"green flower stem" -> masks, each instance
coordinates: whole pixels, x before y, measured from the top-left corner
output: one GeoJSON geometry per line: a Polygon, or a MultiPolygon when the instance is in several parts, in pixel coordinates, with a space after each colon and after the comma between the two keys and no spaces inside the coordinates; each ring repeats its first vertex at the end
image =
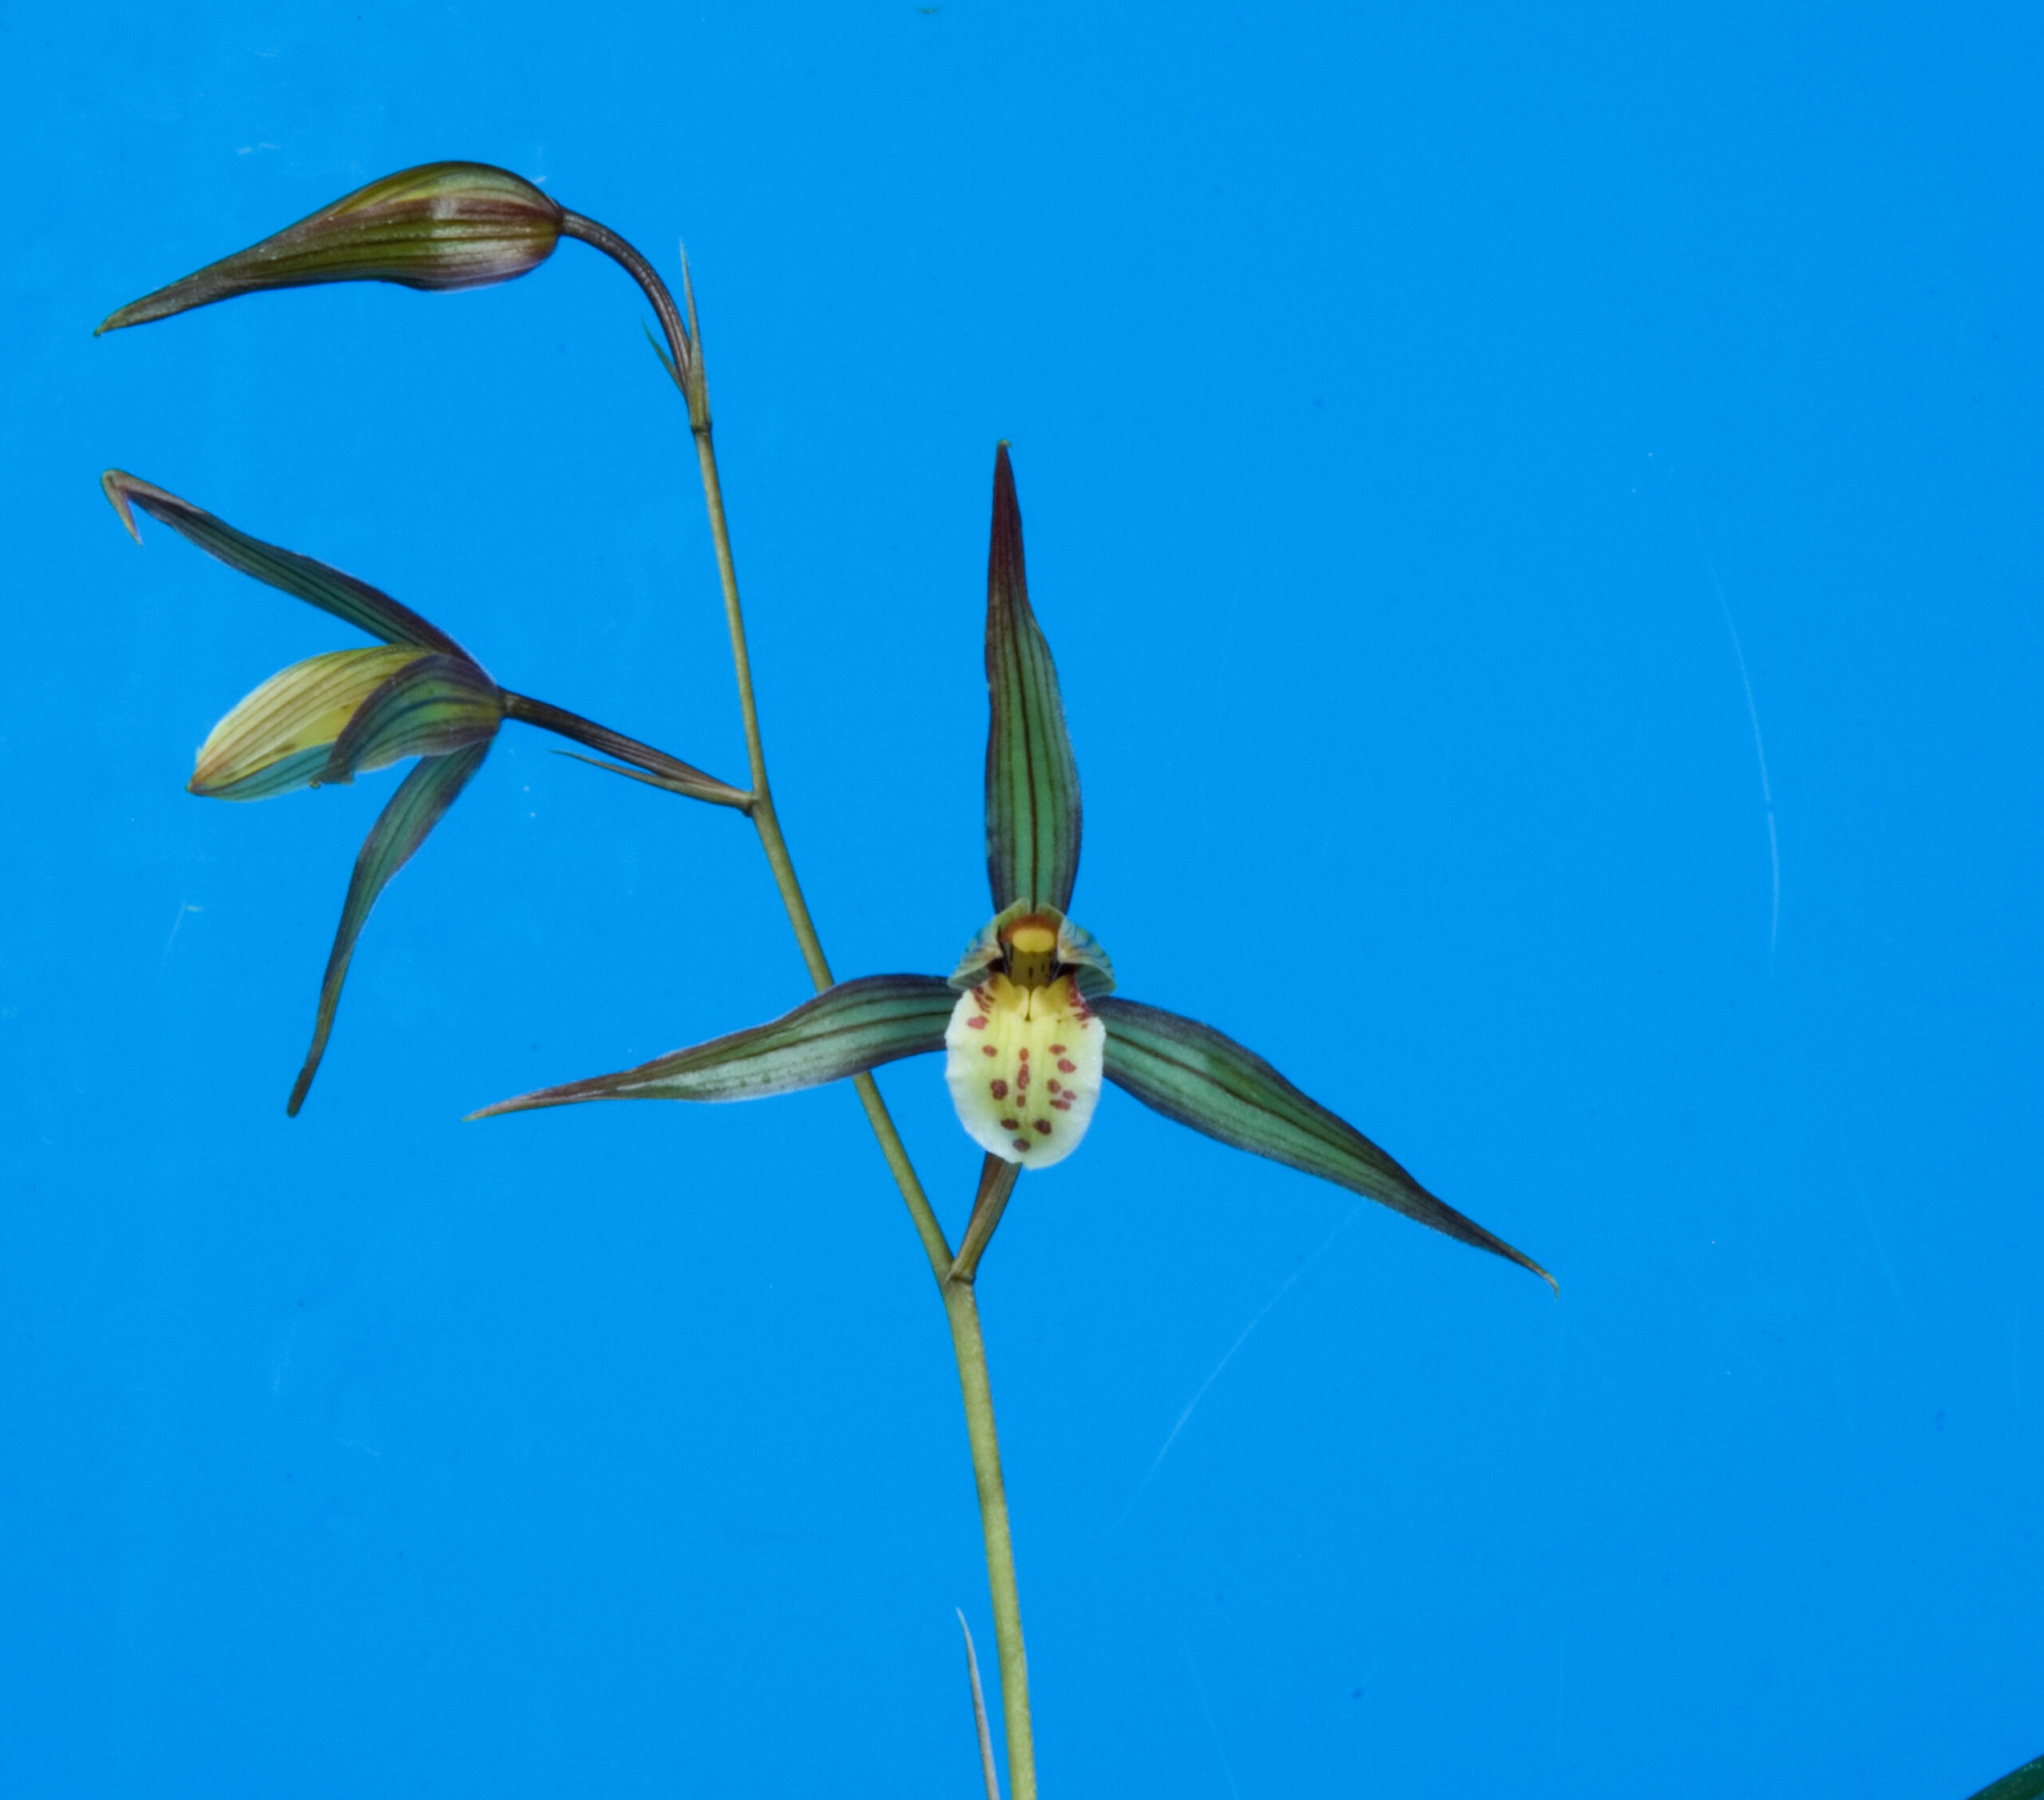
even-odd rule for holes
{"type": "MultiPolygon", "coordinates": [[[[875,1082],[868,1073],[854,1078],[868,1121],[905,1201],[944,1300],[957,1361],[980,1509],[1001,1680],[1010,1774],[1010,1800],[1036,1800],[1026,1662],[999,1447],[972,1277],[1012,1185],[1012,1173],[990,1205],[989,1183],[984,1177],[973,1220],[982,1227],[975,1239],[969,1225],[971,1262],[961,1272],[875,1082]]],[[[632,275],[653,306],[667,342],[669,367],[688,405],[720,580],[747,751],[752,792],[749,809],[813,983],[820,992],[834,980],[772,805],[735,567],[715,457],[699,330],[684,261],[685,325],[658,273],[626,241],[592,220],[568,213],[561,229],[610,255],[632,275]]]]}
{"type": "Polygon", "coordinates": [[[979,1499],[1000,1667],[1008,1766],[1010,1800],[1036,1800],[1036,1786],[1028,1688],[1028,1675],[1006,1499],[984,1352],[973,1285],[969,1280],[947,1280],[942,1288],[961,1385],[979,1499]]]}
{"type": "MultiPolygon", "coordinates": [[[[1009,1766],[1010,1800],[1036,1800],[1032,1735],[1028,1707],[1027,1663],[996,1425],[972,1276],[1014,1182],[1015,1165],[999,1165],[1008,1173],[996,1200],[989,1201],[984,1181],[973,1222],[985,1221],[975,1241],[969,1226],[971,1266],[957,1276],[953,1254],[872,1075],[862,1073],[854,1082],[870,1125],[904,1197],[944,1297],[961,1380],[980,1505],[999,1660],[1009,1766]]],[[[755,802],[751,813],[814,986],[822,992],[833,979],[771,803],[736,580],[707,406],[699,338],[691,378],[691,416],[702,415],[693,428],[723,588],[751,770],[755,802]]]]}
{"type": "MultiPolygon", "coordinates": [[[[777,818],[769,787],[731,544],[706,404],[703,422],[693,429],[723,590],[753,785],[751,814],[813,983],[819,993],[831,986],[834,979],[777,818]]],[[[936,1279],[941,1284],[951,1272],[953,1254],[873,1076],[863,1073],[853,1079],[875,1137],[905,1201],[936,1279]]],[[[702,389],[699,353],[695,382],[702,389]]]]}

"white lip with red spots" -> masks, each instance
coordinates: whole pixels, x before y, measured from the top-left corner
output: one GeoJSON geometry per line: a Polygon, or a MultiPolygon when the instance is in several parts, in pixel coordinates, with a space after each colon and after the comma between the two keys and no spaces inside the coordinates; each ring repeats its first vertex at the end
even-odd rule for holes
{"type": "Polygon", "coordinates": [[[961,995],[946,1033],[947,1079],[960,1121],[969,1134],[992,1155],[1032,1168],[1048,1167],[1072,1153],[1086,1132],[1100,1091],[1106,1032],[1068,975],[1040,987],[1025,988],[995,971],[961,995]]]}

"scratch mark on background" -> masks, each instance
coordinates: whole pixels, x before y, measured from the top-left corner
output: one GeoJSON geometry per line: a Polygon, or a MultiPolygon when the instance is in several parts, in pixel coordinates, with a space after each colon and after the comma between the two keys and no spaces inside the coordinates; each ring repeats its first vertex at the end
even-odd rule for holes
{"type": "Polygon", "coordinates": [[[164,946],[164,957],[167,959],[187,915],[202,912],[204,908],[187,902],[180,904],[164,946]]]}
{"type": "Polygon", "coordinates": [[[1747,664],[1720,579],[1698,526],[1698,537],[1703,558],[1737,663],[1750,722],[1765,806],[1770,850],[1772,892],[1769,943],[1770,961],[1773,957],[1777,943],[1781,892],[1781,868],[1776,817],[1760,722],[1747,664]]]}
{"type": "MultiPolygon", "coordinates": [[[[1769,845],[1771,872],[1771,904],[1769,944],[1770,974],[1778,940],[1781,888],[1781,867],[1777,821],[1761,726],[1748,665],[1721,579],[1709,551],[1700,516],[1686,493],[1682,496],[1697,539],[1698,547],[1733,649],[1748,710],[1763,797],[1769,845]]],[[[1664,461],[1659,464],[1673,481],[1674,470],[1664,461]]],[[[1649,461],[1656,460],[1653,452],[1648,452],[1649,461]]]]}
{"type": "Polygon", "coordinates": [[[1231,1795],[1240,1800],[1240,1790],[1234,1776],[1210,1705],[1189,1646],[1182,1646],[1188,1668],[1192,1676],[1194,1690],[1231,1795]]]}
{"type": "Polygon", "coordinates": [[[1203,1398],[1261,1323],[1347,1228],[1366,1202],[1359,1201],[1321,1244],[1292,1273],[1241,1331],[1187,1402],[1115,1525],[1116,1529],[1126,1521],[1203,1398]]]}

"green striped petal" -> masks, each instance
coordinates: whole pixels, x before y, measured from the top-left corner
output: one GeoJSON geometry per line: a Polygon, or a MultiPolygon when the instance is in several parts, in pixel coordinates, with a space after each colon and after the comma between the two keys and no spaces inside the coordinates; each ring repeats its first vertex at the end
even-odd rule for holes
{"type": "Polygon", "coordinates": [[[492,738],[500,726],[505,710],[498,690],[481,670],[465,658],[431,655],[415,658],[392,674],[363,700],[335,741],[320,778],[324,782],[349,783],[357,773],[380,769],[410,756],[440,756],[492,738]]]}
{"type": "Polygon", "coordinates": [[[621,1072],[536,1091],[483,1108],[474,1118],[595,1100],[659,1099],[721,1102],[759,1098],[822,1085],[904,1058],[942,1050],[957,996],[941,977],[884,975],[839,983],[774,1022],[719,1038],[621,1072]]]}
{"type": "Polygon", "coordinates": [[[1396,1162],[1343,1120],[1302,1093],[1259,1055],[1202,1023],[1127,999],[1104,996],[1091,1003],[1107,1027],[1106,1078],[1165,1116],[1238,1149],[1265,1157],[1360,1193],[1462,1242],[1491,1252],[1555,1283],[1547,1272],[1504,1241],[1433,1197],[1396,1162]]]}
{"type": "Polygon", "coordinates": [[[323,982],[312,1041],[287,1104],[287,1114],[297,1115],[322,1061],[356,940],[383,888],[414,853],[485,759],[489,746],[485,741],[442,757],[424,758],[409,773],[372,828],[358,856],[323,982]]]}
{"type": "Polygon", "coordinates": [[[281,231],[116,311],[94,334],[143,323],[249,292],[339,281],[375,279],[430,291],[458,290],[508,280],[528,271],[550,256],[560,236],[564,211],[537,187],[504,169],[480,164],[450,161],[412,168],[370,184],[281,231]]]}
{"type": "Polygon", "coordinates": [[[328,778],[324,773],[332,748],[362,706],[387,683],[424,659],[413,645],[394,645],[327,653],[300,662],[279,672],[251,693],[215,726],[198,753],[188,791],[201,797],[236,800],[259,799],[328,778]]]}
{"type": "Polygon", "coordinates": [[[1081,827],[1080,787],[1050,649],[1032,611],[1027,590],[1021,525],[1007,445],[997,447],[989,561],[985,661],[990,698],[990,726],[986,763],[987,865],[996,912],[1020,902],[1026,908],[1068,908],[1079,861],[1081,827]]]}
{"type": "Polygon", "coordinates": [[[116,469],[102,476],[102,488],[132,536],[141,541],[131,508],[131,502],[227,564],[341,619],[378,639],[458,655],[466,655],[453,639],[387,595],[325,564],[250,536],[177,496],[116,469]]]}

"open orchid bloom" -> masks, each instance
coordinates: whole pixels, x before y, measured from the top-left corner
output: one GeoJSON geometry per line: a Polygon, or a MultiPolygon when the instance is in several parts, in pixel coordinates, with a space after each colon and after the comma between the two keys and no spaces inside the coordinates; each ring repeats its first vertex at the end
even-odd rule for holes
{"type": "Polygon", "coordinates": [[[484,1109],[477,1117],[604,1099],[739,1100],[786,1093],[846,1078],[906,1057],[944,1050],[953,1102],[965,1131],[995,1159],[1042,1169],[1071,1154],[1087,1131],[1104,1078],[1167,1117],[1213,1137],[1353,1190],[1439,1231],[1552,1279],[1524,1255],[1433,1196],[1361,1133],[1302,1093],[1262,1058],[1207,1025],[1115,995],[1112,967],[1099,945],[1066,916],[1080,858],[1080,789],[1052,656],[1027,596],[1020,520],[1006,445],[996,452],[985,655],[992,712],[985,769],[988,877],[995,912],[950,975],[885,975],[841,983],[774,1022],[668,1054],[627,1070],[536,1091],[484,1109]]]}
{"type": "Polygon", "coordinates": [[[141,541],[132,508],[137,506],[219,559],[382,640],[379,645],[325,653],[294,665],[263,682],[220,720],[200,750],[188,791],[204,797],[256,801],[303,787],[351,783],[356,776],[412,757],[418,759],[370,830],[356,861],[322,986],[312,1041],[287,1106],[298,1113],[323,1058],[355,944],[382,889],[414,853],[480,766],[505,718],[533,723],[619,759],[599,765],[688,797],[743,809],[751,797],[676,759],[551,706],[502,690],[454,639],[390,597],[327,564],[252,538],[174,495],[118,470],[107,471],[101,485],[128,530],[141,541]]]}

